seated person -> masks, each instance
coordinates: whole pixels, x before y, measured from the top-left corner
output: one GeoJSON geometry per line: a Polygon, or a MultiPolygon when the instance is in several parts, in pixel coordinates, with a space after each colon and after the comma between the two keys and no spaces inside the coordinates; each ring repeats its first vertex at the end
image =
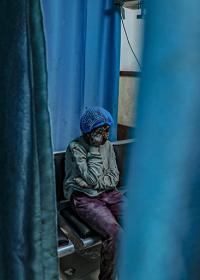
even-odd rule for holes
{"type": "Polygon", "coordinates": [[[66,174],[64,182],[64,193],[66,198],[71,200],[73,207],[80,218],[99,234],[102,238],[102,245],[99,280],[110,280],[115,278],[115,262],[116,256],[115,251],[116,240],[121,228],[119,223],[121,216],[121,207],[123,199],[123,195],[116,189],[119,179],[119,172],[117,167],[115,155],[112,144],[108,140],[110,126],[113,124],[113,119],[109,112],[100,107],[91,107],[82,116],[80,122],[80,127],[83,135],[71,142],[67,148],[65,162],[66,174]]]}

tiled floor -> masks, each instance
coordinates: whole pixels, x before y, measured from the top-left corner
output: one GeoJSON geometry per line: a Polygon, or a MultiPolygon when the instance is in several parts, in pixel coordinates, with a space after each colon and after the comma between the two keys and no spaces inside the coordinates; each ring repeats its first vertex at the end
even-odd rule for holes
{"type": "MultiPolygon", "coordinates": [[[[97,270],[85,275],[86,276],[78,278],[76,277],[72,279],[74,280],[98,280],[99,270],[98,268],[97,270]]],[[[68,278],[68,276],[64,275],[66,274],[61,273],[60,278],[60,280],[66,280],[71,279],[73,278],[68,278]]]]}
{"type": "MultiPolygon", "coordinates": [[[[85,275],[85,277],[79,278],[74,278],[74,280],[98,280],[99,271],[98,270],[94,272],[89,274],[90,275],[85,275]]],[[[61,275],[60,280],[68,280],[65,275],[61,275]]]]}
{"type": "Polygon", "coordinates": [[[99,270],[97,270],[87,275],[83,278],[80,280],[98,280],[99,270]]]}
{"type": "Polygon", "coordinates": [[[61,276],[60,280],[98,280],[99,268],[99,266],[100,246],[97,247],[97,246],[79,253],[75,253],[71,255],[61,258],[60,261],[61,276]]]}

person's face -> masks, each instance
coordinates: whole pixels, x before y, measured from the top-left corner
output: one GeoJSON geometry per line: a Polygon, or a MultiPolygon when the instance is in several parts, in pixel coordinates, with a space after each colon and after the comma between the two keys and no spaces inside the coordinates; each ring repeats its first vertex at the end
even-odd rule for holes
{"type": "Polygon", "coordinates": [[[109,132],[110,126],[106,125],[99,127],[95,129],[95,133],[98,134],[102,135],[102,136],[104,140],[104,141],[108,140],[109,136],[109,132]]]}
{"type": "Polygon", "coordinates": [[[99,146],[105,144],[105,143],[108,139],[109,135],[109,128],[111,128],[107,125],[103,125],[103,126],[98,127],[92,130],[91,132],[87,134],[87,139],[90,144],[94,146],[99,146]]]}

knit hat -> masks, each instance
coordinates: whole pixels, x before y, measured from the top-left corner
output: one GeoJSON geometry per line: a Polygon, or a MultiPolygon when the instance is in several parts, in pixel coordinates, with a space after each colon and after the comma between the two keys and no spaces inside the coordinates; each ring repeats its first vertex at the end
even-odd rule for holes
{"type": "Polygon", "coordinates": [[[83,133],[88,133],[92,131],[95,128],[106,124],[110,126],[113,124],[113,119],[111,115],[108,111],[101,107],[90,107],[92,108],[88,108],[82,116],[80,120],[80,128],[83,133]]]}

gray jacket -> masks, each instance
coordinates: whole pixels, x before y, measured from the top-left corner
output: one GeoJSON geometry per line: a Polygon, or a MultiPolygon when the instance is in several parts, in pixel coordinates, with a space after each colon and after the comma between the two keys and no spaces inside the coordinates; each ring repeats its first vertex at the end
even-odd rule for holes
{"type": "Polygon", "coordinates": [[[103,145],[99,147],[94,147],[87,144],[82,136],[81,136],[70,143],[67,149],[65,157],[65,169],[64,192],[65,198],[69,199],[73,191],[77,191],[82,192],[92,197],[94,197],[105,191],[113,189],[117,186],[119,179],[119,172],[117,167],[115,153],[112,144],[108,141],[103,145]]]}

